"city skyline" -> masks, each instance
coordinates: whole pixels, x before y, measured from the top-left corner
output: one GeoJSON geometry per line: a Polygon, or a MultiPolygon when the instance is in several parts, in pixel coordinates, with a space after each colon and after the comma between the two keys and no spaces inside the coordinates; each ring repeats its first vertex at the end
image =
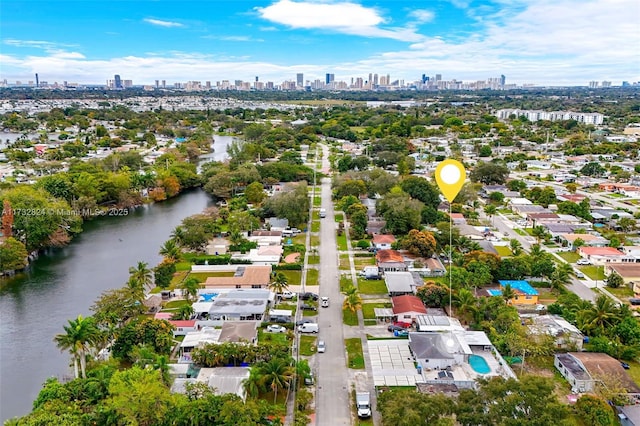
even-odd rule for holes
{"type": "Polygon", "coordinates": [[[298,74],[303,74],[305,81],[325,80],[328,74],[335,75],[335,81],[347,81],[372,74],[391,75],[392,80],[418,81],[423,74],[468,82],[506,75],[509,83],[553,86],[586,85],[591,81],[634,82],[640,80],[640,51],[640,31],[635,20],[640,12],[640,4],[634,0],[549,1],[457,0],[391,2],[387,1],[223,1],[201,2],[149,1],[113,2],[52,0],[48,2],[9,1],[0,3],[0,18],[3,29],[0,48],[0,79],[29,81],[38,73],[40,79],[49,82],[71,81],[81,84],[101,84],[117,75],[133,80],[136,85],[153,85],[156,79],[169,82],[237,80],[251,81],[298,82],[298,74]]]}

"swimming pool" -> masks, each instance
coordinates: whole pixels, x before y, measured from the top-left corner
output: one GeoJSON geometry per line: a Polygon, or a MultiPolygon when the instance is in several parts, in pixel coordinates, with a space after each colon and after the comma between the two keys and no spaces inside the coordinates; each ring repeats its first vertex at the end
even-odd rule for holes
{"type": "Polygon", "coordinates": [[[199,302],[210,302],[214,300],[218,295],[218,293],[204,293],[199,295],[199,302]]]}
{"type": "Polygon", "coordinates": [[[469,364],[476,373],[482,374],[486,374],[491,372],[491,370],[485,359],[483,357],[476,355],[470,355],[468,360],[469,364]]]}

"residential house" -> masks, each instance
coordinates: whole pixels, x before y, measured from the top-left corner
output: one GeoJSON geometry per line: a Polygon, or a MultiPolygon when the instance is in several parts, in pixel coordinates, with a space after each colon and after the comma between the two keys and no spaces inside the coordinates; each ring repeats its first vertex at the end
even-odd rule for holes
{"type": "Polygon", "coordinates": [[[392,308],[394,316],[397,318],[397,321],[409,323],[413,323],[418,315],[427,315],[427,309],[419,297],[412,295],[403,295],[392,297],[392,308]]]}
{"type": "Polygon", "coordinates": [[[215,395],[234,394],[239,396],[242,400],[246,400],[246,393],[244,385],[244,381],[250,376],[250,367],[216,367],[214,368],[202,368],[198,374],[197,381],[206,383],[213,391],[215,395]]]}
{"type": "Polygon", "coordinates": [[[547,334],[554,337],[557,347],[562,349],[569,350],[578,351],[582,350],[584,337],[580,330],[560,316],[554,315],[533,315],[526,320],[527,327],[530,333],[535,334],[547,334]]]}
{"type": "Polygon", "coordinates": [[[626,255],[614,247],[592,247],[584,246],[578,248],[577,252],[581,257],[590,261],[595,265],[603,265],[607,263],[636,262],[636,257],[626,255]]]}
{"type": "Polygon", "coordinates": [[[191,363],[191,353],[196,347],[200,347],[205,344],[212,343],[216,344],[219,343],[219,338],[222,330],[212,327],[204,327],[200,330],[187,333],[180,345],[179,352],[180,356],[178,362],[181,363],[191,363]]]}
{"type": "Polygon", "coordinates": [[[456,225],[467,224],[466,219],[462,213],[452,213],[449,215],[454,225],[456,225]]]}
{"type": "Polygon", "coordinates": [[[490,289],[486,291],[492,296],[501,296],[504,288],[509,285],[515,294],[513,298],[509,300],[509,303],[515,305],[534,305],[538,303],[538,298],[539,294],[537,290],[530,285],[526,280],[499,280],[500,289],[490,289]]]}
{"type": "Polygon", "coordinates": [[[267,266],[276,265],[279,263],[283,253],[283,247],[279,245],[263,245],[256,248],[250,249],[248,254],[241,254],[232,256],[233,259],[246,260],[250,261],[254,265],[258,265],[267,266]]]}
{"type": "Polygon", "coordinates": [[[373,247],[377,250],[388,250],[392,248],[392,244],[396,242],[396,238],[392,235],[386,234],[375,234],[372,239],[373,247]]]}
{"type": "Polygon", "coordinates": [[[235,343],[256,344],[258,337],[258,321],[225,321],[222,325],[221,332],[218,341],[221,343],[235,343]]]}
{"type": "Polygon", "coordinates": [[[267,289],[270,283],[272,266],[268,265],[257,266],[250,265],[238,267],[233,277],[208,277],[203,286],[208,289],[219,289],[224,288],[239,289],[243,288],[252,289],[267,289]]]}
{"type": "Polygon", "coordinates": [[[465,222],[457,225],[460,235],[473,240],[482,240],[485,238],[484,233],[473,226],[469,225],[465,222]]]}
{"type": "Polygon", "coordinates": [[[519,200],[524,200],[529,201],[529,204],[523,203],[516,204],[512,202],[516,199],[511,199],[507,205],[510,207],[513,213],[521,216],[522,217],[526,217],[527,213],[542,212],[547,212],[550,211],[542,206],[538,205],[533,205],[529,200],[523,199],[518,199],[519,200]]]}
{"type": "Polygon", "coordinates": [[[259,246],[270,246],[274,245],[278,246],[282,244],[282,231],[269,230],[260,230],[254,231],[248,236],[248,241],[255,242],[259,246]]]}
{"type": "Polygon", "coordinates": [[[282,231],[288,228],[289,227],[289,223],[288,219],[278,218],[272,217],[266,219],[268,229],[274,231],[282,231]]]}
{"type": "Polygon", "coordinates": [[[571,385],[574,393],[578,393],[593,392],[596,383],[607,379],[614,380],[629,393],[635,395],[640,394],[640,389],[623,368],[618,360],[604,353],[580,352],[570,352],[555,355],[554,364],[561,374],[571,385]]]}
{"type": "Polygon", "coordinates": [[[464,330],[459,320],[456,318],[448,316],[443,312],[442,314],[433,314],[438,312],[433,309],[429,309],[431,314],[425,315],[417,315],[415,319],[417,332],[431,332],[462,331],[464,330]]]}
{"type": "Polygon", "coordinates": [[[559,223],[559,217],[556,213],[546,212],[528,212],[525,216],[529,224],[533,227],[540,225],[544,223],[559,223]]]}
{"type": "Polygon", "coordinates": [[[222,255],[227,253],[230,245],[230,241],[225,238],[214,238],[209,241],[206,247],[206,251],[208,255],[222,255]]]}
{"type": "Polygon", "coordinates": [[[602,237],[591,234],[581,234],[567,233],[565,234],[560,234],[558,237],[558,241],[571,250],[575,250],[576,248],[574,244],[576,240],[580,240],[585,244],[582,246],[597,247],[607,247],[610,241],[602,237]]]}
{"type": "Polygon", "coordinates": [[[620,407],[616,407],[616,411],[618,412],[618,418],[621,426],[640,426],[640,404],[636,404],[632,405],[627,405],[620,407]]]}
{"type": "Polygon", "coordinates": [[[445,268],[441,261],[437,258],[425,258],[421,259],[417,259],[424,265],[421,267],[416,267],[416,260],[414,263],[413,267],[409,267],[408,271],[419,275],[422,277],[435,277],[444,276],[446,272],[445,268]]]}
{"type": "Polygon", "coordinates": [[[179,336],[183,336],[190,332],[196,331],[197,329],[196,320],[168,320],[168,322],[172,324],[175,328],[173,332],[174,337],[179,336]]]}
{"type": "Polygon", "coordinates": [[[371,235],[380,234],[386,225],[386,221],[384,219],[378,218],[371,218],[367,223],[367,225],[366,232],[371,235]]]}
{"type": "Polygon", "coordinates": [[[389,249],[384,249],[376,251],[376,263],[380,271],[384,273],[388,272],[407,271],[408,267],[404,260],[404,258],[398,251],[389,249]]]}
{"type": "Polygon", "coordinates": [[[604,266],[604,273],[607,277],[613,273],[616,273],[621,276],[627,286],[633,290],[635,295],[640,295],[640,263],[609,263],[604,266]]]}
{"type": "Polygon", "coordinates": [[[263,319],[268,307],[273,300],[273,295],[269,290],[261,289],[240,289],[221,294],[214,299],[209,314],[209,318],[213,320],[234,321],[258,321],[263,319]]]}
{"type": "Polygon", "coordinates": [[[415,293],[415,284],[413,276],[410,272],[396,272],[388,271],[390,272],[385,272],[384,277],[389,296],[411,295],[415,293]]]}
{"type": "Polygon", "coordinates": [[[425,332],[411,332],[409,335],[409,347],[417,363],[421,366],[423,370],[444,370],[464,363],[471,351],[466,344],[463,345],[457,337],[457,333],[425,332]]]}

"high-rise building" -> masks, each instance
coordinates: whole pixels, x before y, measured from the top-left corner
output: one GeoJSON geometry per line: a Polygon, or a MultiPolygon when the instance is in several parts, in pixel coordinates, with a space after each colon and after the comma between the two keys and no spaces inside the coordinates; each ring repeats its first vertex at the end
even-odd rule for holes
{"type": "Polygon", "coordinates": [[[118,74],[114,75],[114,80],[115,88],[118,89],[123,89],[122,82],[120,75],[116,75],[118,74]]]}
{"type": "Polygon", "coordinates": [[[329,85],[331,83],[335,81],[335,75],[330,73],[327,73],[325,77],[325,84],[329,85]]]}
{"type": "Polygon", "coordinates": [[[38,73],[35,73],[35,77],[36,87],[39,87],[39,78],[38,73]]]}
{"type": "Polygon", "coordinates": [[[442,80],[442,75],[440,74],[436,74],[435,77],[436,82],[438,82],[442,80]]]}
{"type": "Polygon", "coordinates": [[[162,87],[163,89],[166,88],[166,80],[162,80],[162,87]]]}
{"type": "Polygon", "coordinates": [[[501,75],[500,78],[500,85],[503,89],[506,83],[506,77],[505,75],[501,75]]]}
{"type": "Polygon", "coordinates": [[[297,73],[296,76],[296,82],[298,87],[302,87],[304,84],[304,80],[303,73],[297,73]]]}
{"type": "Polygon", "coordinates": [[[159,80],[156,79],[155,82],[155,88],[158,89],[159,87],[159,80]]]}

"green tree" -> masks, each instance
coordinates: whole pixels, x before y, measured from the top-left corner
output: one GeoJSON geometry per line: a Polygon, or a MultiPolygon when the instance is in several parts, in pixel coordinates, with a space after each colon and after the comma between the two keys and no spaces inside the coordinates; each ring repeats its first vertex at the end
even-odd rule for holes
{"type": "Polygon", "coordinates": [[[385,426],[413,426],[417,425],[448,426],[453,426],[455,421],[450,417],[453,412],[455,405],[452,399],[441,394],[427,395],[412,390],[402,389],[394,389],[381,393],[378,398],[378,411],[380,411],[382,418],[382,424],[385,426]]]}
{"type": "Polygon", "coordinates": [[[276,403],[278,390],[284,389],[289,387],[294,371],[293,367],[287,364],[287,360],[280,358],[272,358],[272,359],[260,365],[261,383],[267,388],[274,392],[274,405],[276,403]]]}
{"type": "Polygon", "coordinates": [[[159,253],[161,255],[167,260],[173,262],[179,262],[182,256],[182,252],[176,243],[174,239],[168,239],[161,247],[159,253]]]}
{"type": "Polygon", "coordinates": [[[156,286],[162,289],[169,288],[173,275],[176,271],[176,267],[175,262],[169,261],[168,259],[164,259],[163,261],[154,268],[154,282],[156,286]]]}
{"type": "Polygon", "coordinates": [[[576,318],[578,327],[585,333],[596,336],[605,334],[606,330],[614,326],[619,320],[619,313],[617,308],[613,301],[606,296],[600,295],[596,300],[594,305],[578,312],[576,318]]]}
{"type": "Polygon", "coordinates": [[[612,272],[606,280],[607,286],[611,288],[617,288],[623,286],[624,286],[624,279],[618,274],[614,272],[612,272]]]}
{"type": "Polygon", "coordinates": [[[348,310],[352,312],[356,312],[360,308],[362,304],[362,300],[360,295],[357,289],[353,286],[350,286],[342,292],[345,296],[343,303],[343,309],[348,310]]]}
{"type": "Polygon", "coordinates": [[[135,267],[130,267],[129,270],[130,278],[136,281],[144,288],[152,289],[153,285],[153,274],[151,270],[146,262],[138,262],[135,267]]]}
{"type": "Polygon", "coordinates": [[[109,384],[109,397],[106,401],[106,408],[113,411],[119,420],[118,424],[149,426],[163,424],[165,417],[173,407],[173,398],[168,389],[162,381],[160,372],[156,370],[145,369],[135,366],[131,368],[117,372],[113,376],[109,384]]]}
{"type": "Polygon", "coordinates": [[[400,186],[404,192],[406,192],[411,197],[420,201],[426,206],[430,206],[437,208],[440,203],[439,192],[436,187],[425,178],[418,176],[409,176],[400,181],[400,186]]]}
{"type": "Polygon", "coordinates": [[[192,306],[190,305],[183,305],[178,308],[178,310],[172,315],[171,319],[174,320],[187,320],[191,319],[192,315],[194,314],[194,310],[192,306]]]}
{"type": "Polygon", "coordinates": [[[262,203],[267,196],[264,190],[263,184],[259,182],[253,182],[247,186],[245,190],[245,195],[248,202],[254,204],[258,204],[262,203]]]}
{"type": "Polygon", "coordinates": [[[473,318],[475,310],[477,309],[477,301],[476,297],[469,289],[462,288],[457,290],[453,297],[453,305],[456,309],[458,316],[462,319],[465,324],[469,322],[473,318]]]}
{"type": "Polygon", "coordinates": [[[191,301],[196,300],[198,294],[198,290],[201,288],[200,283],[198,279],[194,277],[190,277],[184,280],[181,287],[186,300],[190,302],[191,301]]]}
{"type": "Polygon", "coordinates": [[[509,241],[509,245],[512,252],[514,256],[519,256],[522,252],[522,244],[516,239],[510,239],[509,241]]]}
{"type": "Polygon", "coordinates": [[[288,279],[285,274],[281,272],[277,272],[273,276],[269,285],[269,287],[273,292],[277,294],[281,294],[288,289],[288,279]]]}
{"type": "Polygon", "coordinates": [[[581,167],[580,172],[582,175],[594,177],[601,177],[606,173],[606,169],[601,165],[597,162],[591,162],[581,167]]]}
{"type": "Polygon", "coordinates": [[[402,239],[401,246],[412,254],[423,257],[430,257],[435,252],[436,246],[436,241],[432,233],[425,231],[420,231],[416,229],[412,229],[405,238],[402,239]]]}
{"type": "Polygon", "coordinates": [[[484,213],[491,219],[492,226],[493,224],[493,218],[496,213],[497,213],[497,209],[495,205],[489,204],[490,205],[486,205],[484,209],[484,213]]]}
{"type": "Polygon", "coordinates": [[[86,358],[93,343],[98,339],[99,331],[92,316],[84,318],[80,315],[74,320],[68,320],[68,325],[63,326],[65,333],[56,335],[54,339],[58,347],[62,350],[68,350],[72,356],[74,364],[74,373],[76,378],[79,378],[78,369],[78,360],[80,364],[82,378],[86,378],[86,358]]]}
{"type": "Polygon", "coordinates": [[[27,251],[23,243],[11,237],[7,237],[4,241],[0,242],[0,272],[9,271],[20,270],[24,268],[28,265],[27,256],[28,256],[27,251]]]}
{"type": "Polygon", "coordinates": [[[585,394],[580,397],[576,403],[575,408],[578,415],[586,426],[614,426],[618,424],[615,417],[615,413],[611,406],[604,400],[595,396],[585,394]]]}
{"type": "Polygon", "coordinates": [[[504,184],[509,174],[509,171],[507,167],[499,164],[486,162],[480,162],[473,169],[469,176],[472,182],[480,182],[487,185],[494,184],[504,184]]]}

